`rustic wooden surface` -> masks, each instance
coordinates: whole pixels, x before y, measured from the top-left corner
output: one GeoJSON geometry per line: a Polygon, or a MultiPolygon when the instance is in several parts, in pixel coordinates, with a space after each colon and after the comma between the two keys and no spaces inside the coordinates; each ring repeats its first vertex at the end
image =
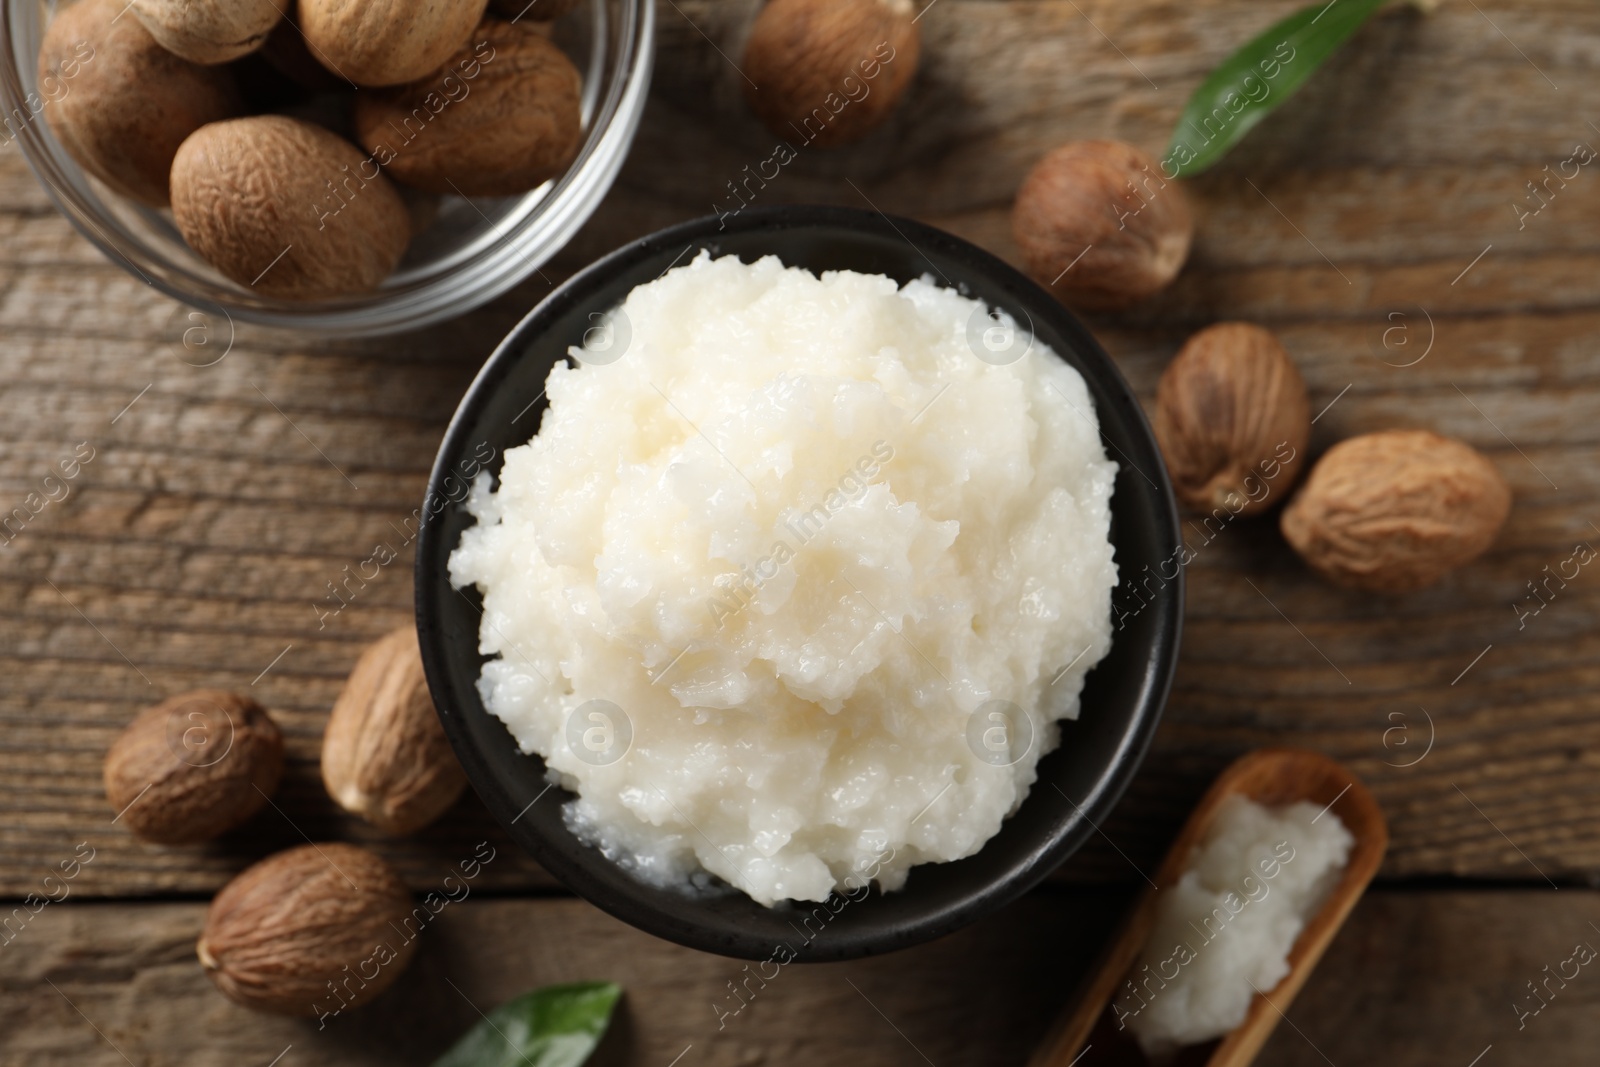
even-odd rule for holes
{"type": "MultiPolygon", "coordinates": [[[[1351,764],[1384,804],[1394,835],[1382,882],[1292,1015],[1336,1061],[1466,1062],[1505,1019],[1512,988],[1560,956],[1553,907],[1576,927],[1600,862],[1600,716],[1593,714],[1600,671],[1600,577],[1583,571],[1520,629],[1514,605],[1600,524],[1600,175],[1588,166],[1521,230],[1509,205],[1580,142],[1600,146],[1600,8],[1583,0],[1448,0],[1430,17],[1404,7],[1385,12],[1219,168],[1189,185],[1200,229],[1191,264],[1168,295],[1093,326],[1144,398],[1188,332],[1220,318],[1250,318],[1276,329],[1312,387],[1316,452],[1352,432],[1420,425],[1465,438],[1490,455],[1517,494],[1511,520],[1491,554],[1433,590],[1395,600],[1333,591],[1308,575],[1266,521],[1238,521],[1198,551],[1178,686],[1148,763],[1104,833],[1060,872],[1066,883],[1129,886],[1157,859],[1193,800],[1232,756],[1266,742],[1310,745],[1351,764]],[[1405,886],[1452,877],[1491,882],[1504,891],[1425,893],[1405,886]]],[[[332,344],[196,318],[104,260],[59,217],[11,144],[0,155],[0,513],[18,504],[82,441],[96,450],[64,500],[49,504],[0,554],[0,897],[20,899],[82,841],[98,849],[66,905],[51,908],[23,950],[0,949],[1,1010],[0,1062],[80,1062],[107,1052],[77,1015],[37,999],[46,976],[142,1051],[133,1063],[224,1061],[228,1031],[265,1063],[280,1030],[200,995],[186,945],[197,904],[79,906],[86,898],[203,898],[251,859],[309,836],[371,843],[425,888],[479,838],[502,846],[481,891],[554,893],[553,882],[506,843],[473,797],[412,842],[383,842],[324,798],[314,763],[324,715],[361,645],[408,617],[411,555],[394,530],[418,503],[436,443],[461,391],[502,334],[563,275],[643,231],[730,205],[726,183],[771,153],[773,140],[744,114],[733,64],[753,0],[674,0],[661,4],[656,88],[631,163],[596,218],[540,278],[460,321],[407,337],[332,344]],[[290,738],[290,772],[275,807],[213,847],[165,850],[136,844],[113,819],[99,786],[102,751],[141,706],[199,684],[247,690],[272,708],[290,738]],[[345,610],[318,622],[331,582],[386,541],[403,551],[345,610]],[[139,1021],[171,989],[198,1037],[139,1021]]],[[[757,199],[868,205],[940,224],[1013,259],[1007,203],[1028,165],[1059,141],[1111,135],[1159,152],[1188,93],[1228,50],[1298,5],[1291,0],[935,0],[922,19],[925,65],[906,108],[871,142],[840,152],[803,151],[757,199]]],[[[1039,934],[988,944],[1051,910],[1036,901],[946,945],[841,971],[942,1052],[932,1062],[1018,1062],[1037,1008],[1063,997],[1078,959],[1075,925],[1050,912],[1039,934]],[[974,959],[1012,968],[970,1013],[951,1008],[974,959]]],[[[458,942],[433,963],[485,1001],[590,966],[654,973],[632,995],[644,1063],[675,1054],[669,978],[677,966],[709,986],[729,967],[616,929],[583,905],[545,900],[483,905],[481,914],[529,916],[527,957],[496,963],[488,930],[462,917],[458,942]],[[596,956],[582,956],[566,921],[606,930],[596,956]],[[569,946],[566,959],[536,954],[544,936],[569,946]]],[[[830,968],[795,981],[818,992],[716,1046],[727,1062],[791,1062],[820,1051],[836,1010],[882,1062],[918,1062],[827,977],[830,968]]],[[[1517,1055],[1535,1062],[1573,1062],[1593,1026],[1560,1003],[1517,1055]]],[[[1281,1031],[1261,1062],[1321,1062],[1281,1031]]],[[[414,990],[454,1025],[469,1018],[428,980],[414,990]]]]}
{"type": "MultiPolygon", "coordinates": [[[[1114,920],[1123,901],[1116,892],[1060,889],[1040,894],[947,939],[887,958],[843,964],[785,966],[763,987],[752,978],[741,1011],[727,983],[746,981],[743,964],[659,943],[577,901],[472,900],[446,907],[421,937],[418,954],[402,981],[363,1010],[319,1022],[258,1016],[219,997],[192,959],[204,906],[196,903],[92,904],[48,907],[10,947],[0,979],[0,1062],[43,1067],[265,1066],[287,1050],[280,1067],[406,1067],[429,1062],[484,1011],[538,984],[596,978],[616,980],[627,988],[617,1023],[593,1063],[693,1067],[753,1067],[760,1064],[843,1063],[988,1067],[1022,1062],[1096,949],[1101,925],[1114,920]]],[[[1540,1010],[1524,985],[1562,967],[1578,943],[1599,944],[1600,903],[1591,894],[1553,893],[1537,911],[1526,908],[1526,891],[1373,891],[1364,898],[1256,1062],[1284,1067],[1389,1063],[1465,1067],[1492,1045],[1481,1063],[1591,1064],[1600,1032],[1600,980],[1586,966],[1562,988],[1551,982],[1540,1010]]]]}

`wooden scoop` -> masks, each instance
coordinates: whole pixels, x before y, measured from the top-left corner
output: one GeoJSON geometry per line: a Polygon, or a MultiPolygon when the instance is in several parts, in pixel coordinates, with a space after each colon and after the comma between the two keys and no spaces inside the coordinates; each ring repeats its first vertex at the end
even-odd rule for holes
{"type": "MultiPolygon", "coordinates": [[[[1340,880],[1301,932],[1288,957],[1290,972],[1272,989],[1254,996],[1242,1023],[1221,1039],[1181,1049],[1165,1066],[1242,1067],[1253,1060],[1377,870],[1389,840],[1384,816],[1366,787],[1342,765],[1316,752],[1274,747],[1249,753],[1229,766],[1206,793],[1170,849],[1153,881],[1162,890],[1177,882],[1225,798],[1236,793],[1267,806],[1280,806],[1303,800],[1329,807],[1355,839],[1340,880]]],[[[1109,1005],[1143,951],[1155,920],[1156,890],[1147,890],[1071,1003],[1029,1062],[1029,1067],[1105,1066],[1140,1067],[1150,1062],[1127,1030],[1119,1031],[1109,1005]]]]}

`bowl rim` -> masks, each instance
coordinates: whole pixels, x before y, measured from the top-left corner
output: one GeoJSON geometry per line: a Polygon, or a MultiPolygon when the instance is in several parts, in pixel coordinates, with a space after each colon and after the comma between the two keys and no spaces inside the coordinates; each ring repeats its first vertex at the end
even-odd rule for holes
{"type": "MultiPolygon", "coordinates": [[[[51,100],[32,87],[37,80],[36,56],[23,65],[20,50],[28,43],[16,22],[31,0],[0,0],[0,110],[27,116],[10,134],[56,210],[106,259],[175,301],[226,320],[230,333],[241,322],[335,338],[375,337],[427,327],[477,309],[529,278],[571,241],[599,206],[621,172],[642,119],[653,75],[656,17],[652,0],[595,0],[592,31],[609,33],[608,54],[593,116],[566,171],[539,188],[511,198],[462,197],[483,215],[477,203],[503,199],[512,205],[469,243],[438,259],[446,266],[406,285],[304,304],[256,296],[214,273],[191,249],[192,264],[175,259],[119,217],[119,209],[137,214],[155,211],[113,191],[91,185],[89,173],[66,152],[47,120],[51,100]]],[[[49,21],[42,19],[37,29],[41,39],[49,21]]]]}
{"type": "MultiPolygon", "coordinates": [[[[1177,503],[1150,424],[1120,369],[1079,320],[1044,289],[990,252],[954,235],[916,221],[873,211],[818,205],[781,205],[747,209],[734,216],[706,216],[673,225],[626,243],[571,277],[536,305],[495,349],[468,387],[447,429],[429,477],[417,534],[414,572],[415,612],[425,672],[444,730],[471,783],[504,831],[568,889],[635,928],[690,948],[741,959],[771,959],[773,942],[687,919],[645,899],[667,891],[637,881],[638,892],[617,894],[611,879],[599,880],[589,870],[599,863],[617,869],[598,849],[584,845],[576,861],[541,835],[514,826],[521,812],[470,734],[462,712],[492,717],[474,694],[471,709],[446,707],[452,669],[441,622],[440,574],[455,544],[441,544],[447,507],[429,508],[430,501],[448,499],[443,485],[473,437],[481,409],[539,335],[576,306],[596,306],[591,296],[626,269],[680,248],[675,265],[689,249],[731,233],[822,229],[848,236],[866,230],[962,258],[971,274],[1003,285],[1031,310],[1043,310],[1081,356],[1097,363],[1137,436],[1155,460],[1149,482],[1163,544],[1182,545],[1177,503]]],[[[1140,654],[1146,676],[1143,693],[1091,793],[1054,821],[1022,871],[986,882],[979,891],[906,927],[806,951],[809,963],[853,959],[906,947],[945,935],[995,911],[1034,888],[1093,834],[1123,795],[1145,759],[1172,688],[1180,648],[1185,597],[1183,568],[1176,580],[1168,582],[1150,598],[1157,617],[1154,634],[1140,654]]],[[[1045,784],[1042,776],[1032,784],[1023,805],[1045,784]]],[[[504,743],[517,747],[508,730],[504,743]]]]}

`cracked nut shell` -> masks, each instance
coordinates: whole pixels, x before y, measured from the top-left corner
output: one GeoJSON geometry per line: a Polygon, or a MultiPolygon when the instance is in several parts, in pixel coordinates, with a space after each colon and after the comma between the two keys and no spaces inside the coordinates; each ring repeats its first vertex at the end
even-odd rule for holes
{"type": "Polygon", "coordinates": [[[755,114],[770,131],[796,147],[806,144],[827,148],[860,140],[887,120],[915,75],[920,52],[920,37],[911,0],[770,0],[757,16],[744,50],[745,98],[755,114]]]}
{"type": "Polygon", "coordinates": [[[1214,324],[1191,337],[1164,372],[1158,384],[1154,429],[1178,498],[1197,511],[1226,510],[1235,515],[1257,514],[1281,499],[1297,480],[1311,433],[1307,388],[1291,359],[1271,332],[1253,324],[1235,322],[1214,324]]]}
{"type": "Polygon", "coordinates": [[[240,873],[222,889],[210,905],[196,953],[210,979],[227,997],[249,1008],[295,1016],[310,1016],[359,1006],[374,999],[397,979],[414,954],[417,939],[404,936],[405,921],[413,912],[412,896],[396,872],[377,855],[351,845],[331,842],[303,846],[270,856],[240,873]]]}
{"type": "Polygon", "coordinates": [[[1176,180],[1166,178],[1153,158],[1130,144],[1112,141],[1071,142],[1049,153],[1031,170],[1020,187],[1013,208],[1013,231],[1028,274],[1069,306],[1090,310],[1115,310],[1152,295],[1169,284],[1182,269],[1192,242],[1193,224],[1183,189],[1176,180]]]}
{"type": "Polygon", "coordinates": [[[324,783],[330,796],[346,809],[390,833],[408,834],[433,822],[457,800],[467,781],[441,726],[426,683],[415,626],[407,626],[392,632],[364,650],[334,705],[324,735],[321,764],[324,783]]]}
{"type": "Polygon", "coordinates": [[[1339,442],[1318,461],[1302,489],[1281,515],[1281,528],[1289,543],[1313,569],[1337,584],[1380,592],[1405,592],[1433,584],[1451,570],[1481,555],[1492,543],[1511,509],[1511,490],[1492,463],[1465,443],[1424,430],[1376,432],[1339,442]]]}
{"type": "Polygon", "coordinates": [[[118,817],[139,839],[162,844],[188,844],[209,840],[244,822],[258,811],[279,785],[284,767],[282,734],[262,707],[247,698],[220,690],[199,690],[175,696],[143,711],[117,738],[107,753],[102,772],[107,798],[118,817]]]}

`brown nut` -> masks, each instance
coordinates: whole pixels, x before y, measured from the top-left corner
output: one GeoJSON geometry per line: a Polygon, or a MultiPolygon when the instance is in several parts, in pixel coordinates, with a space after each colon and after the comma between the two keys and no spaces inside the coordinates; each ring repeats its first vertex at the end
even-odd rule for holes
{"type": "Polygon", "coordinates": [[[565,170],[575,156],[581,136],[581,76],[563,52],[534,27],[486,18],[468,43],[431,77],[401,88],[357,93],[354,120],[357,138],[394,180],[429,192],[479,196],[513,195],[531,190],[565,170]]]}
{"type": "Polygon", "coordinates": [[[378,856],[346,843],[309,844],[271,856],[240,873],[212,901],[195,951],[209,978],[225,996],[247,1007],[286,1015],[316,1016],[366,1004],[397,980],[415,952],[416,937],[405,930],[414,908],[411,895],[395,871],[378,856]]]}
{"type": "Polygon", "coordinates": [[[396,86],[425,77],[445,63],[468,39],[484,13],[487,0],[432,0],[428,3],[391,4],[385,0],[297,0],[298,24],[312,53],[337,76],[364,87],[396,86]]]}
{"type": "Polygon", "coordinates": [[[796,147],[806,144],[829,148],[861,139],[885,121],[914,77],[920,53],[920,39],[911,0],[770,0],[755,20],[744,53],[745,95],[751,109],[770,131],[796,147]]]}
{"type": "Polygon", "coordinates": [[[1310,413],[1305,381],[1272,333],[1253,324],[1218,323],[1192,336],[1164,372],[1158,385],[1154,429],[1177,495],[1183,504],[1198,511],[1225,509],[1233,515],[1258,514],[1287,492],[1298,478],[1310,435],[1310,413]]]}
{"type": "Polygon", "coordinates": [[[169,200],[169,171],[180,144],[198,127],[235,115],[241,106],[228,71],[195,65],[163,49],[135,17],[120,18],[126,9],[123,0],[80,0],[59,10],[45,33],[38,60],[39,94],[45,101],[42,113],[62,145],[79,165],[114,191],[151,206],[165,206],[169,200]]]}
{"type": "Polygon", "coordinates": [[[1342,441],[1327,452],[1312,469],[1304,487],[1284,511],[1280,523],[1286,539],[1310,566],[1335,583],[1380,592],[1404,592],[1428,586],[1485,551],[1494,540],[1510,510],[1511,490],[1492,463],[1467,444],[1426,431],[1412,430],[1373,433],[1342,441]]]}
{"type": "Polygon", "coordinates": [[[245,697],[218,690],[200,690],[177,695],[141,712],[113,743],[104,761],[103,776],[107,798],[121,822],[142,840],[165,844],[187,844],[209,840],[244,822],[264,805],[279,784],[284,766],[283,741],[277,726],[259,705],[245,697]]]}
{"type": "Polygon", "coordinates": [[[218,64],[237,58],[261,47],[269,33],[283,16],[278,0],[131,0],[133,13],[162,47],[183,58],[199,64],[218,64]]]}
{"type": "Polygon", "coordinates": [[[431,823],[458,799],[467,781],[441,726],[425,680],[415,626],[407,625],[388,634],[363,652],[335,703],[325,731],[321,761],[323,780],[328,792],[343,808],[392,833],[408,834],[431,823]]]}
{"type": "Polygon", "coordinates": [[[177,227],[194,250],[230,279],[269,295],[293,299],[313,299],[375,289],[397,264],[410,237],[406,205],[373,161],[346,140],[311,123],[282,116],[265,115],[215,123],[197,131],[181,145],[172,167],[172,208],[177,227]]]}
{"type": "Polygon", "coordinates": [[[1115,310],[1149,296],[1167,286],[1180,272],[1191,246],[1193,224],[1184,193],[1178,181],[1166,178],[1155,160],[1132,145],[1113,141],[1072,142],[1049,153],[1028,174],[1018,192],[1013,209],[1013,231],[1028,273],[1069,306],[1092,310],[1115,310]]]}

